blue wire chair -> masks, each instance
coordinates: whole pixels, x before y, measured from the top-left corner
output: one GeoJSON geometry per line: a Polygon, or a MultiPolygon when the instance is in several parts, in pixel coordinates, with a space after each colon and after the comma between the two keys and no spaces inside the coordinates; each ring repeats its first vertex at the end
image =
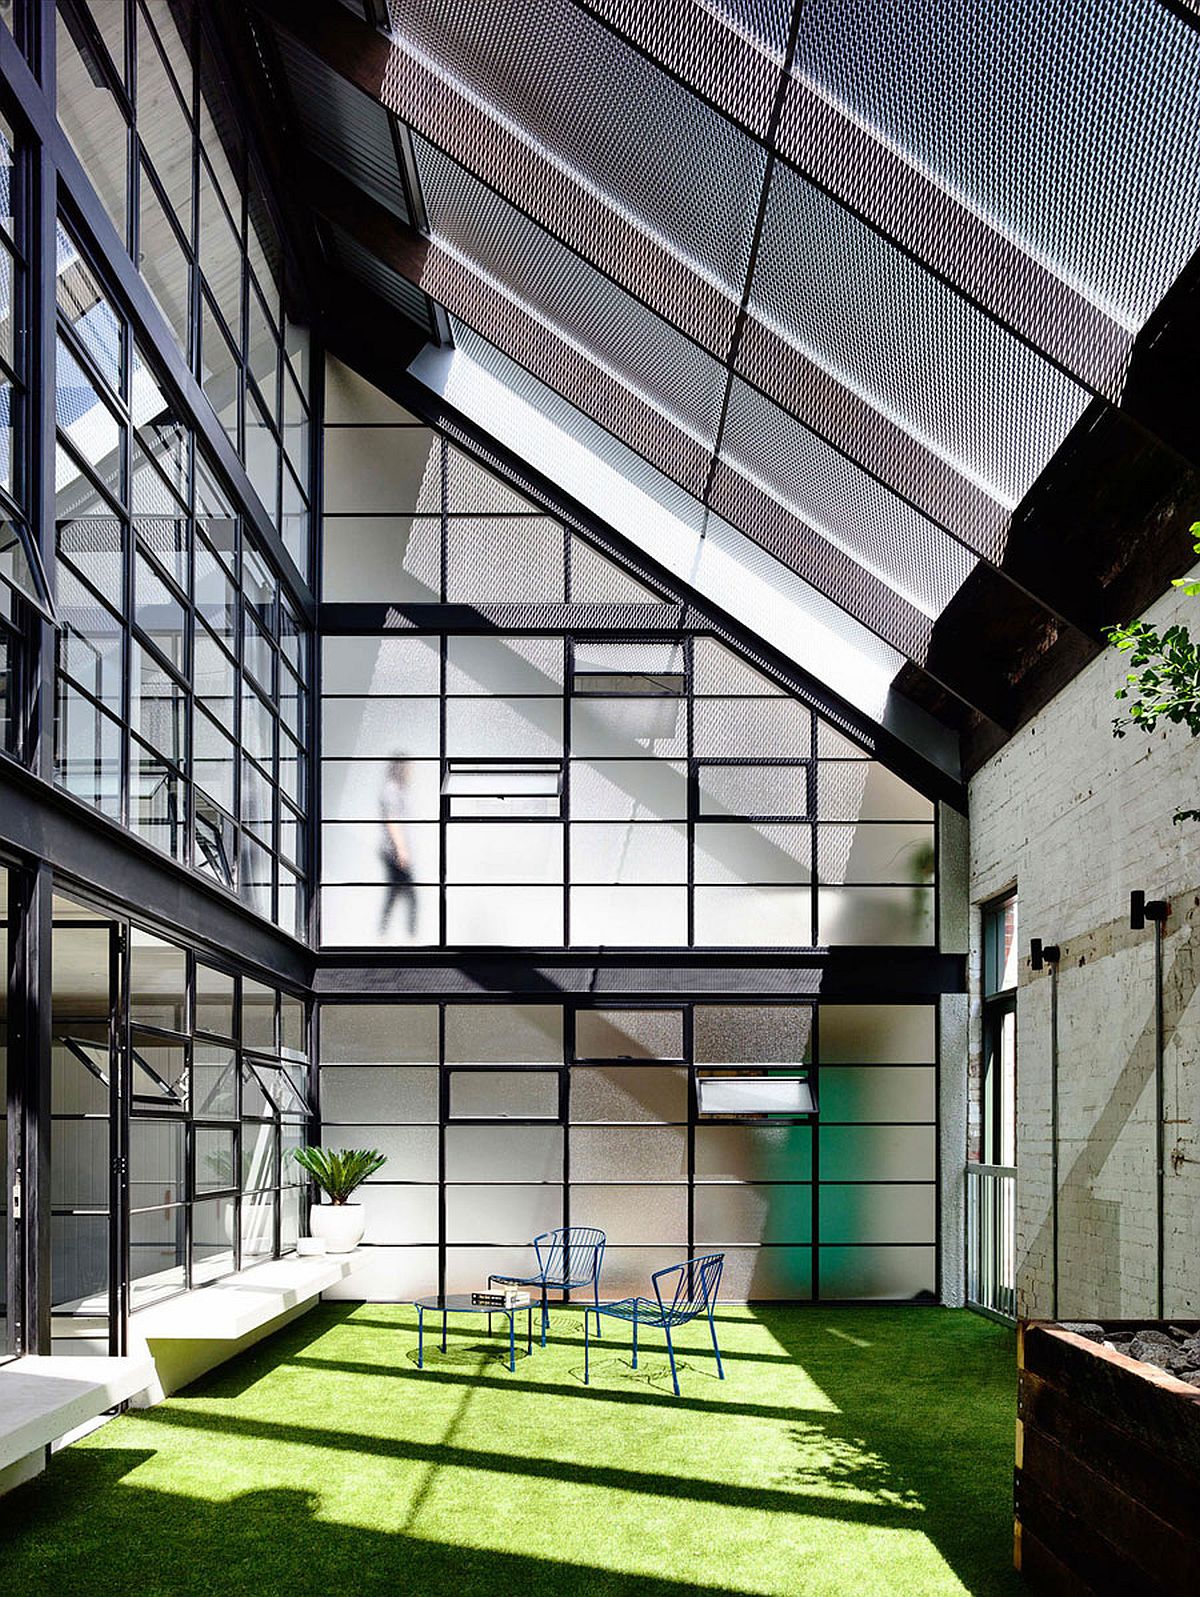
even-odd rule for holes
{"type": "MultiPolygon", "coordinates": [[[[602,1314],[632,1322],[632,1365],[638,1367],[638,1326],[665,1330],[675,1394],[680,1392],[671,1330],[703,1314],[707,1314],[719,1376],[723,1381],[724,1375],[713,1316],[724,1260],[724,1253],[716,1253],[663,1269],[651,1275],[656,1301],[638,1297],[597,1304],[597,1325],[602,1314]]],[[[585,1313],[585,1384],[590,1383],[590,1349],[588,1337],[588,1318],[585,1313]]]]}
{"type": "MultiPolygon", "coordinates": [[[[598,1287],[607,1235],[600,1229],[584,1227],[567,1227],[550,1231],[534,1239],[533,1245],[538,1263],[538,1272],[528,1276],[493,1274],[488,1277],[489,1288],[493,1283],[540,1287],[542,1304],[541,1345],[545,1346],[549,1320],[547,1295],[549,1290],[568,1290],[592,1284],[597,1311],[599,1304],[598,1287]]],[[[585,1326],[589,1314],[596,1311],[588,1307],[585,1311],[585,1326]]],[[[601,1334],[597,1316],[597,1336],[601,1334]]]]}

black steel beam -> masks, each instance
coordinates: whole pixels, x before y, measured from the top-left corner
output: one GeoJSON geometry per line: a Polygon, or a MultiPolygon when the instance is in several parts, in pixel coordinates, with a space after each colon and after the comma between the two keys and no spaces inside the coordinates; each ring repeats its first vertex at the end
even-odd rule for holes
{"type": "Polygon", "coordinates": [[[660,949],[550,953],[431,951],[426,958],[408,951],[399,965],[394,949],[378,956],[323,954],[314,975],[314,993],[322,1001],[398,997],[426,998],[617,997],[718,1000],[763,996],[885,1001],[923,998],[966,990],[965,957],[923,949],[859,948],[786,955],[771,951],[741,955],[660,949]]]}
{"type": "Polygon", "coordinates": [[[33,776],[6,758],[0,758],[0,842],[30,861],[49,864],[60,887],[76,885],[102,897],[116,909],[232,957],[298,986],[308,985],[313,955],[301,944],[242,907],[235,899],[77,800],[33,776]]]}

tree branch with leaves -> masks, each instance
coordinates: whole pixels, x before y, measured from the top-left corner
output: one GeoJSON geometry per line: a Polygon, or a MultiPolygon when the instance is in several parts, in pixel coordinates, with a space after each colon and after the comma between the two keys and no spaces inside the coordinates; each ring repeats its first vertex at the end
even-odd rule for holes
{"type": "MultiPolygon", "coordinates": [[[[1187,627],[1178,623],[1160,631],[1143,620],[1123,627],[1115,626],[1105,630],[1109,642],[1128,657],[1129,672],[1114,697],[1125,704],[1128,711],[1113,720],[1114,737],[1122,738],[1134,726],[1150,735],[1161,720],[1187,727],[1192,737],[1200,736],[1200,642],[1194,641],[1187,627]]],[[[1171,584],[1191,597],[1200,594],[1200,580],[1182,577],[1171,584]]],[[[1188,809],[1175,812],[1174,822],[1200,819],[1200,809],[1188,809]]],[[[1200,556],[1200,521],[1191,525],[1195,552],[1200,556]]]]}

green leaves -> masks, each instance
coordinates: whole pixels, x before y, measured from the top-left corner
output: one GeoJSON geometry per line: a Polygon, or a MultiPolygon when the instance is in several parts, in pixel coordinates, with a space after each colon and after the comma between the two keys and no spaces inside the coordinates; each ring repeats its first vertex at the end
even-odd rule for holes
{"type": "Polygon", "coordinates": [[[356,1189],[360,1185],[386,1163],[386,1157],[377,1150],[332,1150],[319,1147],[306,1147],[293,1150],[291,1156],[309,1175],[334,1204],[344,1204],[356,1189]]]}
{"type": "MultiPolygon", "coordinates": [[[[1160,720],[1186,726],[1192,736],[1200,736],[1200,644],[1194,642],[1187,628],[1177,624],[1160,631],[1142,620],[1125,627],[1112,627],[1105,631],[1112,646],[1128,655],[1131,668],[1114,697],[1128,705],[1128,713],[1113,720],[1114,735],[1121,738],[1132,725],[1151,734],[1160,720]]],[[[1200,581],[1184,578],[1172,584],[1189,595],[1200,595],[1200,581]]],[[[1191,526],[1196,551],[1200,555],[1200,521],[1191,526]]]]}

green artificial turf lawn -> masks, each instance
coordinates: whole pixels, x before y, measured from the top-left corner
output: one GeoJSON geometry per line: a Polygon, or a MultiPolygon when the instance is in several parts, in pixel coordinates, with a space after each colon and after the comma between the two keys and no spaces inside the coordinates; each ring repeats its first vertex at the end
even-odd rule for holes
{"type": "Polygon", "coordinates": [[[703,1321],[680,1332],[682,1399],[673,1396],[661,1337],[645,1332],[640,1370],[630,1368],[627,1328],[610,1321],[584,1388],[581,1318],[572,1310],[553,1314],[550,1342],[508,1369],[481,1319],[453,1317],[447,1354],[427,1337],[425,1370],[416,1369],[415,1311],[387,1304],[325,1304],[155,1409],[125,1414],[54,1458],[47,1473],[0,1501],[0,1568],[7,1591],[145,1597],[352,1593],[569,1594],[790,1593],[901,1597],[1018,1591],[1011,1569],[1011,1489],[1015,1379],[1013,1334],[962,1310],[721,1309],[718,1322],[728,1378],[718,1382],[703,1321]]]}

